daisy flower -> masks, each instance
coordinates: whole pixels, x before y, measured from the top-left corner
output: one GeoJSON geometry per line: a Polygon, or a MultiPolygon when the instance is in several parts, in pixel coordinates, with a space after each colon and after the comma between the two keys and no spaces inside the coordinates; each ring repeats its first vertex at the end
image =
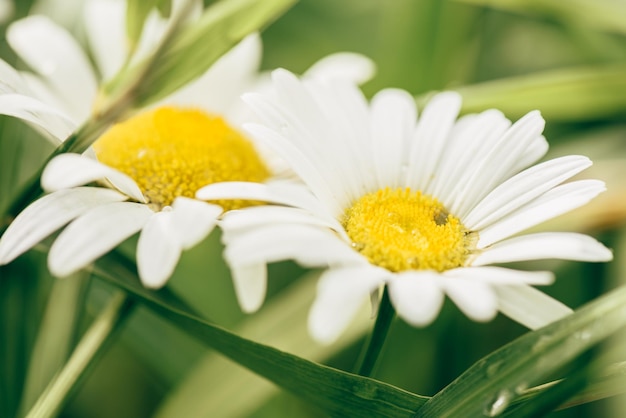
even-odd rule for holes
{"type": "MultiPolygon", "coordinates": [[[[140,278],[146,287],[162,287],[174,271],[182,251],[195,245],[209,234],[222,210],[236,207],[244,202],[221,202],[217,205],[193,199],[196,189],[214,182],[235,180],[263,182],[278,170],[273,159],[261,155],[254,145],[235,128],[245,115],[238,104],[241,91],[263,83],[265,77],[258,72],[261,49],[259,35],[252,35],[223,57],[202,77],[153,108],[114,126],[96,141],[87,155],[65,154],[53,158],[42,173],[42,188],[49,194],[34,202],[16,217],[0,240],[0,264],[8,263],[69,222],[50,247],[48,262],[51,273],[62,278],[84,267],[135,233],[140,232],[137,248],[137,261],[140,278]]],[[[0,97],[0,112],[21,118],[47,132],[60,141],[77,127],[77,122],[86,119],[97,88],[95,75],[88,69],[86,57],[67,32],[43,17],[30,17],[12,26],[9,33],[12,44],[47,81],[40,86],[55,86],[57,92],[64,92],[72,79],[81,86],[66,97],[49,91],[39,96],[33,93],[44,91],[27,87],[38,86],[41,80],[35,76],[17,73],[5,63],[0,74],[10,91],[0,97]],[[65,106],[57,106],[41,101],[44,97],[68,100],[65,106]],[[73,51],[67,64],[50,51],[73,51]],[[44,66],[55,70],[46,72],[44,66]]],[[[308,77],[368,79],[374,69],[370,60],[355,54],[336,54],[320,61],[309,70],[308,77]]],[[[118,8],[111,9],[101,1],[91,1],[99,15],[124,16],[118,8]]],[[[114,64],[102,64],[106,74],[114,74],[114,64]]],[[[94,36],[102,43],[105,39],[102,33],[94,36]]]]}
{"type": "Polygon", "coordinates": [[[545,271],[533,272],[511,269],[491,264],[551,258],[590,261],[607,261],[613,257],[609,250],[591,237],[575,233],[549,233],[517,234],[548,219],[581,206],[605,189],[604,183],[597,180],[566,181],[592,164],[584,156],[566,156],[532,166],[549,148],[542,134],[544,119],[534,110],[513,124],[495,109],[457,119],[461,103],[460,95],[450,92],[435,95],[418,118],[414,100],[406,91],[391,89],[380,91],[369,104],[355,84],[338,81],[301,80],[283,69],[273,72],[273,91],[269,95],[249,94],[244,98],[265,123],[246,125],[249,132],[284,158],[308,187],[280,182],[265,184],[235,182],[210,185],[198,191],[196,197],[207,200],[232,198],[264,200],[274,205],[251,207],[227,213],[220,225],[224,229],[225,257],[231,268],[238,297],[242,309],[251,313],[260,307],[266,292],[266,263],[289,259],[311,267],[325,267],[308,320],[311,334],[320,342],[331,342],[342,332],[368,295],[376,301],[381,287],[386,286],[397,314],[413,326],[424,326],[436,318],[446,294],[471,320],[488,321],[499,311],[530,328],[539,327],[570,312],[569,308],[530,286],[551,284],[554,274],[545,271]]]}

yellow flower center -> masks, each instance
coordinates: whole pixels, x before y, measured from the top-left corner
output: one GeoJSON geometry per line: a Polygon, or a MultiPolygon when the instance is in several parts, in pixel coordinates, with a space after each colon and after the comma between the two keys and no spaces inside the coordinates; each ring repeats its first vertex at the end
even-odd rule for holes
{"type": "MultiPolygon", "coordinates": [[[[225,181],[264,181],[270,174],[250,142],[218,116],[211,116],[199,110],[164,107],[142,113],[126,121],[113,126],[94,143],[93,147],[100,161],[128,175],[136,181],[149,203],[159,209],[171,204],[177,196],[193,197],[198,189],[208,184],[225,181]]],[[[243,202],[232,201],[219,203],[227,209],[241,206],[243,202]]]]}
{"type": "Polygon", "coordinates": [[[419,191],[414,192],[408,189],[385,189],[365,195],[358,200],[346,211],[343,225],[355,249],[368,258],[371,263],[395,272],[407,270],[430,270],[443,271],[462,266],[469,255],[477,239],[477,235],[465,229],[459,219],[448,213],[443,205],[434,198],[423,194],[419,191]]]}

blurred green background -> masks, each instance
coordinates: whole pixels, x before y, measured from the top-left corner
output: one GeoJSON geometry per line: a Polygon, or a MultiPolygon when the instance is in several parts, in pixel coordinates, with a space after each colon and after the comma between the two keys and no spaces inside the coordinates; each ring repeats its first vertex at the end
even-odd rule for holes
{"type": "MultiPolygon", "coordinates": [[[[566,229],[592,234],[614,249],[616,262],[598,265],[568,262],[525,263],[521,269],[555,269],[558,281],[544,291],[575,308],[622,283],[625,270],[623,221],[626,214],[626,184],[624,179],[626,155],[626,2],[605,0],[545,1],[333,0],[302,0],[263,33],[263,69],[283,67],[299,73],[330,52],[347,51],[361,52],[376,61],[378,75],[363,88],[368,96],[385,87],[405,88],[421,101],[435,90],[459,89],[465,97],[465,112],[498,106],[513,120],[533,109],[540,109],[547,121],[545,134],[551,145],[550,155],[581,154],[590,156],[596,165],[583,175],[607,181],[609,191],[588,206],[544,225],[541,229],[566,229]]],[[[147,416],[264,417],[316,417],[324,414],[213,353],[145,308],[138,310],[60,416],[65,417],[143,417],[147,416]]],[[[257,315],[244,316],[237,306],[227,268],[222,261],[218,232],[213,234],[203,244],[184,254],[169,287],[214,321],[247,337],[351,371],[369,325],[367,309],[348,335],[332,347],[317,347],[306,335],[306,314],[315,290],[315,272],[306,272],[292,263],[280,263],[270,268],[270,300],[257,315]]],[[[524,328],[501,316],[489,324],[472,323],[448,302],[439,318],[425,329],[415,329],[398,320],[394,323],[375,377],[421,395],[433,395],[479,359],[525,332],[524,328]]],[[[0,271],[0,360],[0,378],[12,383],[13,392],[1,394],[1,411],[15,410],[39,324],[44,320],[45,303],[53,281],[46,272],[44,255],[33,250],[0,271]]],[[[3,117],[0,122],[0,208],[52,150],[51,146],[24,125],[3,117]]],[[[626,409],[626,397],[620,396],[552,413],[552,417],[621,417],[626,409]]],[[[88,293],[88,306],[76,313],[85,328],[112,289],[102,282],[76,277],[85,283],[79,291],[88,293]]],[[[17,2],[17,17],[27,14],[31,1],[17,2]]],[[[16,60],[3,41],[0,55],[10,63],[16,60]]],[[[80,27],[69,18],[65,23],[80,34],[80,27]]]]}

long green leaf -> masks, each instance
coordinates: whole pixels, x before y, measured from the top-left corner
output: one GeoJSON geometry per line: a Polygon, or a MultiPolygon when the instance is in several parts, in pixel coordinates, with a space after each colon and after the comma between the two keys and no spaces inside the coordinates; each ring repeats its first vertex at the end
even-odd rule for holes
{"type": "MultiPolygon", "coordinates": [[[[211,410],[214,416],[243,417],[255,412],[279,393],[279,388],[258,376],[228,360],[213,351],[209,351],[202,360],[198,361],[186,377],[166,398],[153,416],[162,418],[187,417],[204,417],[207,410],[211,410]],[[241,393],[241,386],[246,388],[245,393],[241,393]],[[220,376],[219,382],[215,380],[215,376],[220,376]]],[[[315,272],[300,278],[269,300],[261,311],[246,318],[242,323],[237,325],[236,334],[260,342],[271,342],[272,346],[280,349],[317,362],[323,362],[353,343],[368,330],[372,323],[367,314],[370,306],[364,306],[361,313],[337,342],[330,346],[326,346],[315,343],[311,338],[304,324],[314,297],[319,273],[315,272]]]]}
{"type": "Polygon", "coordinates": [[[621,33],[626,33],[626,26],[624,16],[626,16],[626,3],[620,1],[604,0],[570,0],[566,1],[556,0],[455,0],[459,2],[508,10],[542,16],[552,17],[568,23],[573,23],[591,27],[597,29],[621,33]]]}
{"type": "Polygon", "coordinates": [[[479,416],[484,414],[494,416],[503,413],[510,404],[522,395],[529,386],[535,384],[571,362],[592,347],[601,342],[626,326],[626,286],[617,289],[593,301],[569,316],[534,332],[528,333],[477,362],[453,382],[433,397],[417,414],[421,417],[435,417],[479,416]]]}
{"type": "Polygon", "coordinates": [[[81,271],[64,280],[54,280],[47,302],[46,308],[29,363],[21,404],[21,411],[26,412],[32,406],[54,376],[61,368],[69,356],[74,340],[81,311],[87,277],[86,272],[81,271]]]}
{"type": "Polygon", "coordinates": [[[143,288],[133,272],[120,265],[109,263],[105,269],[100,268],[101,262],[96,265],[97,276],[127,290],[149,307],[220,353],[269,380],[286,390],[321,408],[332,416],[353,417],[363,417],[363,410],[372,416],[387,417],[410,417],[424,404],[427,398],[413,394],[376,380],[355,375],[309,361],[271,347],[254,342],[238,336],[169,304],[161,298],[158,293],[143,288]]]}
{"type": "MultiPolygon", "coordinates": [[[[463,111],[468,113],[481,111],[490,108],[498,108],[510,117],[520,117],[532,109],[539,109],[547,120],[580,121],[610,118],[623,113],[626,108],[626,65],[611,65],[607,66],[583,67],[554,70],[507,78],[461,87],[457,89],[463,95],[463,111]]],[[[420,102],[425,101],[426,96],[418,98],[420,102]]]]}

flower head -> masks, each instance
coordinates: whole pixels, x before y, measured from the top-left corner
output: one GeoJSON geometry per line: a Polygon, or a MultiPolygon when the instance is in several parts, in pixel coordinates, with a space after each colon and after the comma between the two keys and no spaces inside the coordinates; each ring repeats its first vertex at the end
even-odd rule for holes
{"type": "Polygon", "coordinates": [[[529,167],[544,155],[548,145],[541,133],[545,123],[538,112],[531,112],[513,124],[495,109],[457,119],[462,99],[454,92],[435,95],[418,119],[414,99],[405,91],[390,89],[379,92],[369,104],[354,84],[338,81],[300,80],[285,70],[274,71],[272,95],[248,94],[245,99],[255,109],[265,124],[249,125],[247,130],[285,159],[308,187],[279,183],[260,185],[240,183],[215,184],[199,190],[197,197],[204,199],[234,198],[266,200],[275,204],[229,212],[221,223],[224,230],[225,256],[231,267],[240,303],[245,311],[257,310],[265,296],[265,263],[291,258],[305,265],[327,267],[320,280],[318,294],[308,319],[311,332],[319,341],[331,341],[338,336],[365,299],[386,284],[397,314],[413,325],[425,325],[434,320],[447,294],[465,314],[476,321],[488,321],[499,311],[534,329],[569,312],[568,308],[529,286],[552,283],[552,272],[529,272],[488,265],[515,261],[554,258],[594,261],[609,261],[613,254],[593,238],[575,233],[539,233],[517,236],[519,232],[584,204],[604,190],[604,183],[593,179],[564,182],[592,164],[585,156],[566,156],[529,167]]]}
{"type": "MultiPolygon", "coordinates": [[[[239,104],[239,95],[246,89],[261,88],[265,78],[258,70],[261,48],[259,35],[253,34],[220,59],[199,79],[168,97],[154,107],[112,127],[97,140],[86,155],[68,154],[57,156],[49,162],[41,178],[42,187],[49,194],[36,201],[19,214],[0,239],[0,264],[8,263],[49,235],[69,223],[52,245],[48,260],[50,271],[57,276],[66,276],[86,266],[135,233],[140,232],[137,250],[137,263],[141,280],[148,287],[162,287],[174,271],[182,251],[198,243],[210,233],[223,210],[246,205],[243,201],[215,201],[210,203],[194,200],[195,191],[204,185],[225,181],[243,181],[262,182],[281,170],[271,156],[263,154],[237,127],[248,115],[239,104]]],[[[85,54],[67,32],[43,17],[30,17],[13,25],[9,36],[14,46],[38,72],[39,76],[19,73],[0,61],[0,76],[7,91],[0,95],[0,112],[21,118],[61,141],[88,117],[97,89],[96,75],[88,64],[85,54]],[[54,51],[66,51],[71,59],[64,63],[65,55],[55,56],[54,51]],[[79,88],[64,94],[71,87],[71,80],[75,80],[79,88]],[[52,90],[38,90],[34,87],[55,86],[52,90]],[[71,101],[71,106],[60,105],[65,98],[71,101]]],[[[122,63],[121,43],[105,43],[121,38],[117,30],[123,29],[123,1],[90,0],[87,4],[87,21],[92,23],[92,44],[102,46],[101,54],[95,53],[105,78],[112,76],[122,63]],[[107,39],[97,20],[97,15],[109,17],[114,24],[112,37],[107,39]],[[105,54],[112,47],[111,60],[105,54]]],[[[320,61],[310,71],[310,77],[365,79],[371,75],[372,65],[368,59],[355,54],[336,54],[320,61]]]]}

